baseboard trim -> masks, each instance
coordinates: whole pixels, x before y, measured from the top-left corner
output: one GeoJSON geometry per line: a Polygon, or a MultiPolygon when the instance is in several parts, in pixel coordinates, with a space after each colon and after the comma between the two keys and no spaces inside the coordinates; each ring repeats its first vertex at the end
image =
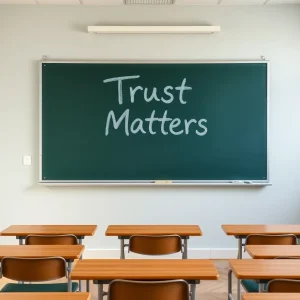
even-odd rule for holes
{"type": "MultiPolygon", "coordinates": [[[[188,258],[211,259],[233,259],[237,258],[237,248],[192,248],[188,250],[188,258]]],[[[83,256],[85,258],[91,259],[93,258],[116,259],[120,258],[120,249],[85,249],[83,256]]],[[[146,258],[143,256],[131,253],[128,253],[127,248],[125,251],[125,256],[129,258],[142,258],[140,257],[146,258]]],[[[172,255],[166,257],[168,258],[181,258],[180,253],[172,255]]],[[[243,258],[247,258],[251,257],[247,253],[243,253],[243,258]]],[[[152,259],[153,257],[148,256],[152,259]]]]}

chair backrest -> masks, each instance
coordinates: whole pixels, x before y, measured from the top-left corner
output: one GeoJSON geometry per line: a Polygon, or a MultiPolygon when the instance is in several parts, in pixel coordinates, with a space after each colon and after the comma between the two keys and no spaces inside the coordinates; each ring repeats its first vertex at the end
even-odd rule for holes
{"type": "Polygon", "coordinates": [[[77,238],[75,235],[69,234],[67,235],[28,235],[25,240],[25,244],[28,245],[74,245],[78,244],[77,238]]]}
{"type": "Polygon", "coordinates": [[[132,235],[129,240],[129,246],[128,251],[140,254],[147,255],[164,255],[176,253],[182,251],[182,242],[180,236],[176,235],[160,235],[155,236],[137,235],[132,235]]]}
{"type": "MultiPolygon", "coordinates": [[[[276,279],[270,281],[267,286],[267,291],[271,293],[300,293],[300,280],[279,279],[276,279]]],[[[300,299],[300,294],[299,297],[300,299]]]]}
{"type": "Polygon", "coordinates": [[[157,281],[135,281],[117,280],[113,280],[109,285],[108,300],[120,300],[118,299],[127,300],[185,300],[189,300],[189,287],[187,282],[183,280],[157,281]]]}
{"type": "Polygon", "coordinates": [[[276,235],[269,235],[257,234],[248,235],[245,241],[245,245],[296,245],[297,243],[297,238],[296,236],[292,234],[276,235]]]}
{"type": "Polygon", "coordinates": [[[24,281],[33,282],[54,280],[62,278],[67,276],[66,262],[63,258],[59,257],[37,258],[30,258],[4,257],[1,261],[1,270],[2,276],[12,280],[19,281],[24,281]]]}

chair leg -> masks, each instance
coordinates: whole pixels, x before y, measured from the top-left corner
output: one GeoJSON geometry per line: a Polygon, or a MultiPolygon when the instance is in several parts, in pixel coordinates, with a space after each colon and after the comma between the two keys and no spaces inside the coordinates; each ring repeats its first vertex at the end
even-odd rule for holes
{"type": "Polygon", "coordinates": [[[258,283],[259,285],[259,293],[263,293],[264,291],[264,284],[260,283],[258,283]]]}
{"type": "Polygon", "coordinates": [[[67,271],[68,287],[68,292],[72,292],[72,282],[70,274],[72,269],[72,264],[69,260],[67,263],[67,271]]]}
{"type": "Polygon", "coordinates": [[[196,284],[191,284],[190,299],[192,300],[196,300],[196,284]]]}

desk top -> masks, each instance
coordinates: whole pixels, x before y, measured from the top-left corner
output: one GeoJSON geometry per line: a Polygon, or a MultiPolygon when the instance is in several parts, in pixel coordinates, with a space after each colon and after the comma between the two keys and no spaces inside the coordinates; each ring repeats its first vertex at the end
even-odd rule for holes
{"type": "Polygon", "coordinates": [[[251,234],[291,234],[300,235],[300,225],[289,225],[285,224],[279,225],[281,224],[271,225],[260,225],[256,224],[250,225],[244,225],[240,224],[242,225],[222,225],[222,228],[226,235],[241,236],[247,236],[251,234]]]}
{"type": "Polygon", "coordinates": [[[160,280],[171,279],[200,280],[217,280],[219,276],[216,268],[210,260],[192,259],[185,260],[179,259],[127,259],[123,260],[111,259],[85,259],[77,262],[71,273],[71,278],[74,280],[111,280],[116,279],[139,280],[160,280]]]}
{"type": "Polygon", "coordinates": [[[93,236],[97,228],[97,225],[11,225],[0,233],[1,236],[20,236],[25,237],[30,234],[43,235],[53,235],[72,234],[78,236],[93,236]]]}
{"type": "Polygon", "coordinates": [[[27,293],[0,293],[0,300],[42,300],[40,299],[47,300],[90,300],[91,298],[90,294],[88,293],[79,293],[81,292],[75,293],[29,293],[25,292],[27,293]]]}
{"type": "MultiPolygon", "coordinates": [[[[278,257],[300,257],[300,245],[248,245],[247,244],[246,249],[250,256],[255,259],[272,259],[278,257]]],[[[300,300],[300,295],[299,298],[300,300]]]]}
{"type": "Polygon", "coordinates": [[[300,294],[298,293],[245,293],[243,294],[242,295],[242,300],[299,300],[300,298],[300,294]]]}
{"type": "Polygon", "coordinates": [[[0,245],[0,259],[7,256],[14,257],[24,257],[28,258],[45,257],[62,257],[66,259],[79,259],[84,249],[84,245],[0,245]]]}
{"type": "Polygon", "coordinates": [[[237,259],[235,260],[229,260],[230,267],[235,275],[239,279],[255,279],[259,280],[268,279],[300,279],[300,260],[278,259],[274,260],[274,259],[269,260],[259,259],[251,260],[253,259],[237,259]]]}
{"type": "Polygon", "coordinates": [[[144,235],[170,235],[174,234],[182,236],[202,236],[202,231],[198,225],[109,225],[105,233],[106,236],[121,236],[144,235]]]}

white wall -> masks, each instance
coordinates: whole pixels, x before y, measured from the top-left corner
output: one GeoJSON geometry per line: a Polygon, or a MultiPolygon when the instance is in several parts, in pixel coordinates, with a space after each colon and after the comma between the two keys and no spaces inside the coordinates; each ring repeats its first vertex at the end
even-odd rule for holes
{"type": "MultiPolygon", "coordinates": [[[[0,179],[0,196],[1,206],[0,229],[12,224],[67,223],[84,223],[99,224],[96,237],[86,239],[87,249],[117,249],[119,245],[117,238],[103,236],[107,224],[146,223],[167,223],[200,224],[205,236],[198,238],[191,238],[191,248],[228,248],[237,247],[234,238],[225,236],[220,228],[223,223],[300,223],[300,124],[299,120],[300,100],[300,6],[288,6],[250,7],[142,7],[57,7],[35,6],[0,6],[0,179]],[[188,187],[48,187],[38,186],[38,61],[46,54],[52,59],[251,59],[258,59],[262,54],[271,61],[271,119],[270,154],[272,187],[258,188],[188,187]],[[108,24],[202,24],[208,23],[222,26],[222,33],[213,35],[89,35],[85,31],[87,25],[108,24]],[[30,168],[22,166],[23,154],[33,155],[33,164],[30,168]]],[[[15,243],[14,238],[1,238],[2,243],[15,243]]]]}

